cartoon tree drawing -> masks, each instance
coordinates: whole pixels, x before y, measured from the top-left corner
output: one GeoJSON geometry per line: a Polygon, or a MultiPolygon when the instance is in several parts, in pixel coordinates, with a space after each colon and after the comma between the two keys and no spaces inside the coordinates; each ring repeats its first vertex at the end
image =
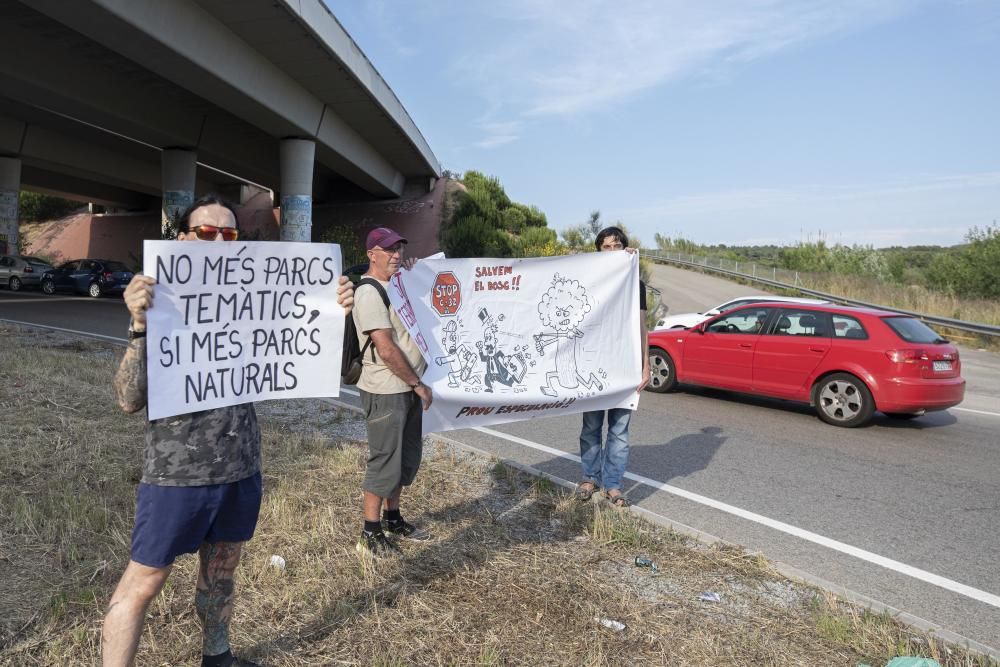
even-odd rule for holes
{"type": "Polygon", "coordinates": [[[584,286],[578,281],[555,274],[550,287],[543,295],[538,310],[541,322],[546,327],[552,329],[551,333],[540,333],[533,336],[537,353],[544,356],[546,347],[555,344],[555,370],[545,373],[546,384],[540,388],[545,395],[554,397],[558,395],[556,385],[566,389],[575,389],[582,385],[587,390],[595,387],[599,392],[604,386],[592,371],[587,378],[577,368],[577,344],[583,333],[578,327],[591,309],[584,286]]]}

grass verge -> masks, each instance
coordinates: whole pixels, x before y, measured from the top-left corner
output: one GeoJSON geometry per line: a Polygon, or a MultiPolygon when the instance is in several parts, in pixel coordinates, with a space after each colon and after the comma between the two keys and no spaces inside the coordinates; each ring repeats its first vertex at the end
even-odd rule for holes
{"type": "MultiPolygon", "coordinates": [[[[360,522],[360,487],[365,457],[364,422],[319,401],[284,401],[259,404],[263,432],[265,496],[256,537],[248,544],[238,575],[233,644],[241,653],[269,665],[539,665],[881,665],[896,655],[925,655],[950,666],[998,664],[950,647],[885,615],[872,614],[776,574],[763,558],[726,546],[705,546],[600,503],[580,504],[552,484],[497,463],[441,446],[428,448],[420,474],[403,501],[406,514],[433,532],[432,542],[404,546],[403,558],[383,563],[359,557],[353,549],[360,522]],[[639,553],[657,562],[657,572],[633,565],[639,553]],[[719,603],[698,599],[706,591],[719,593],[719,603]],[[272,554],[286,560],[283,570],[270,565],[272,554]]],[[[110,380],[120,349],[106,344],[0,325],[0,337],[17,343],[0,347],[0,462],[0,665],[97,665],[102,611],[127,560],[135,485],[140,475],[143,417],[123,415],[112,402],[110,380]]],[[[181,557],[162,593],[150,607],[139,664],[197,664],[201,635],[193,607],[195,558],[181,557]]]]}

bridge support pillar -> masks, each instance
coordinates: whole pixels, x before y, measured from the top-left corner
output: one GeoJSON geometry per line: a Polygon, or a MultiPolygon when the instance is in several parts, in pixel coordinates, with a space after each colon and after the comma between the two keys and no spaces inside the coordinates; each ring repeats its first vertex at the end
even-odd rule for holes
{"type": "Polygon", "coordinates": [[[184,210],[194,202],[197,154],[194,150],[182,148],[164,148],[161,154],[161,174],[162,194],[161,217],[161,236],[165,239],[175,238],[177,230],[177,222],[184,210]]]}
{"type": "Polygon", "coordinates": [[[18,254],[19,228],[18,224],[19,210],[19,195],[21,184],[21,159],[12,157],[0,157],[0,254],[18,254]]]}
{"type": "Polygon", "coordinates": [[[280,195],[280,241],[311,242],[312,198],[312,190],[315,149],[315,143],[311,140],[292,138],[285,138],[280,142],[280,166],[281,176],[280,195]]]}

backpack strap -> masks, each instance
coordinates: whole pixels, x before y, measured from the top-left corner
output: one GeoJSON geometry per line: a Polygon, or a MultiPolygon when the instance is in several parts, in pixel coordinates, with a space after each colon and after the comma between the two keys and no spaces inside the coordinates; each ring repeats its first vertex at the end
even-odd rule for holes
{"type": "MultiPolygon", "coordinates": [[[[373,286],[379,294],[387,310],[391,307],[388,295],[382,284],[377,280],[369,276],[364,276],[358,281],[356,289],[365,284],[373,286]]],[[[370,335],[366,334],[367,340],[361,350],[361,355],[362,359],[369,347],[372,347],[372,341],[370,335]]],[[[372,352],[372,362],[376,362],[375,355],[375,350],[373,347],[372,352]]]]}

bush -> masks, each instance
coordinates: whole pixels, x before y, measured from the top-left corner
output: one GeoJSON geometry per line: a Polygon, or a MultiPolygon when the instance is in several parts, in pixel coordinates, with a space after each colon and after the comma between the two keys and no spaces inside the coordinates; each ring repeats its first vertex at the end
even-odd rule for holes
{"type": "Polygon", "coordinates": [[[959,296],[993,299],[1000,297],[1000,229],[995,225],[984,229],[974,228],[965,236],[968,244],[955,252],[937,257],[932,263],[928,271],[928,282],[931,287],[959,296]]]}
{"type": "Polygon", "coordinates": [[[456,192],[453,201],[453,212],[442,227],[441,244],[445,252],[451,257],[500,257],[562,254],[553,231],[547,228],[545,215],[538,208],[510,201],[497,177],[488,177],[477,171],[467,171],[463,177],[464,191],[456,192]]]}
{"type": "Polygon", "coordinates": [[[47,221],[62,218],[86,205],[79,202],[33,192],[21,191],[19,199],[18,217],[20,221],[26,222],[47,221]]]}
{"type": "Polygon", "coordinates": [[[341,245],[342,259],[344,268],[367,261],[367,255],[355,228],[346,224],[335,224],[324,228],[317,236],[316,232],[317,227],[313,226],[313,236],[312,241],[323,243],[332,243],[341,245]]]}

